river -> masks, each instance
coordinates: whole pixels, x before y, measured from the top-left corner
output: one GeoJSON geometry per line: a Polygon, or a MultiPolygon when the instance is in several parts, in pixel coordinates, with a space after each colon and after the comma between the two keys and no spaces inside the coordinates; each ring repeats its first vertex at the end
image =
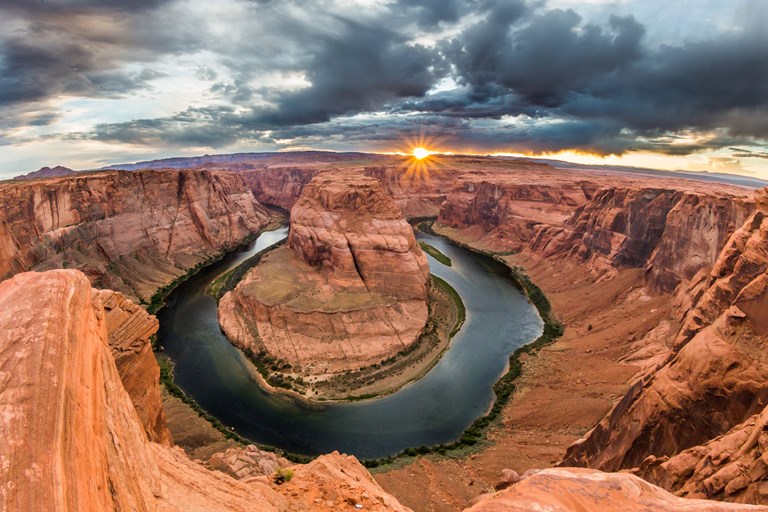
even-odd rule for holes
{"type": "Polygon", "coordinates": [[[224,336],[219,328],[216,300],[205,293],[206,286],[217,276],[286,237],[287,228],[261,234],[254,242],[206,268],[182,284],[169,296],[166,307],[158,313],[160,324],[159,339],[175,366],[175,382],[205,409],[246,438],[296,453],[314,455],[337,450],[365,459],[391,455],[410,447],[448,442],[456,439],[467,426],[487,411],[493,399],[492,386],[503,372],[510,352],[541,335],[543,323],[535,309],[514,285],[505,267],[492,259],[460,247],[442,238],[417,231],[417,238],[435,247],[452,259],[452,267],[445,266],[428,256],[431,272],[450,283],[462,297],[467,311],[465,323],[435,367],[424,377],[389,396],[365,401],[307,406],[284,400],[264,390],[255,379],[249,362],[224,336]]]}

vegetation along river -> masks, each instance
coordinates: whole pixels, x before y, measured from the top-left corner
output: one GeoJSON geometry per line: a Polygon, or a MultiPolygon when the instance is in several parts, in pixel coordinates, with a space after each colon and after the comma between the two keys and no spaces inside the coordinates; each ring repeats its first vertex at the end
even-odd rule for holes
{"type": "Polygon", "coordinates": [[[389,396],[364,401],[305,405],[281,398],[263,389],[256,380],[251,364],[223,335],[218,324],[216,300],[206,293],[206,288],[217,276],[287,236],[287,227],[262,234],[253,242],[206,268],[182,284],[169,296],[166,307],[159,312],[160,342],[175,365],[175,382],[205,409],[244,437],[296,453],[312,455],[338,450],[364,459],[391,455],[410,447],[453,441],[478,417],[486,413],[494,397],[492,387],[503,372],[510,352],[541,335],[543,323],[536,310],[515,286],[504,266],[488,257],[471,252],[444,239],[417,231],[417,238],[437,248],[453,261],[451,268],[428,256],[431,272],[449,283],[461,296],[466,308],[466,321],[440,360],[427,375],[389,396]]]}

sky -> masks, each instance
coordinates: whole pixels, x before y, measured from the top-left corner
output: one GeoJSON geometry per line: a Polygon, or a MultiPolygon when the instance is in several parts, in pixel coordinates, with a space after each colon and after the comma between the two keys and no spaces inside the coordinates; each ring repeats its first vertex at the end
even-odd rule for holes
{"type": "Polygon", "coordinates": [[[458,153],[540,155],[584,163],[633,165],[653,168],[728,172],[768,179],[768,0],[219,0],[0,0],[0,179],[50,165],[64,165],[78,170],[162,157],[238,152],[316,149],[381,152],[405,151],[419,139],[433,150],[458,153]]]}

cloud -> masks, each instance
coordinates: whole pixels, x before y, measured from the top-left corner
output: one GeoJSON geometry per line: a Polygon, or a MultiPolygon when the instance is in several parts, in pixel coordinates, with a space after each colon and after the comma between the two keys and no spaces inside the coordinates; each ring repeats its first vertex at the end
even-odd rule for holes
{"type": "Polygon", "coordinates": [[[386,29],[338,18],[338,30],[317,36],[316,49],[306,69],[306,79],[312,84],[305,89],[280,95],[276,100],[276,108],[262,111],[255,115],[253,121],[256,125],[273,126],[326,122],[335,116],[377,110],[385,103],[393,99],[423,96],[444,72],[443,64],[437,52],[420,45],[409,44],[405,38],[386,29]]]}
{"type": "MultiPolygon", "coordinates": [[[[540,152],[575,149],[610,155],[642,150],[678,156],[734,146],[756,148],[751,154],[734,149],[734,157],[762,160],[768,135],[768,62],[763,53],[768,44],[768,9],[763,2],[740,2],[745,11],[730,7],[736,18],[720,28],[662,41],[647,15],[653,9],[635,0],[598,6],[589,8],[556,9],[539,0],[323,0],[224,0],[215,6],[200,0],[144,0],[133,2],[86,0],[5,0],[0,5],[0,136],[3,143],[29,143],[37,136],[154,148],[221,147],[249,144],[283,148],[286,144],[383,149],[422,129],[440,134],[445,144],[458,150],[540,152]],[[60,106],[69,98],[108,99],[115,112],[103,112],[84,130],[83,113],[60,106]],[[182,96],[157,100],[159,86],[175,82],[182,96]],[[146,99],[166,108],[153,119],[148,106],[139,114],[134,107],[146,99]]],[[[675,27],[701,26],[689,20],[675,18],[675,27]]],[[[579,6],[579,2],[563,0],[554,5],[579,6]]]]}

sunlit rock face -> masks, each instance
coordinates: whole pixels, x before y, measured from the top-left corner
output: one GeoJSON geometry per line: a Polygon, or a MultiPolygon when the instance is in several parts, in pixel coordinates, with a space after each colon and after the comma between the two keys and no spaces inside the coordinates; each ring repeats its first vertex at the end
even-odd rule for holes
{"type": "MultiPolygon", "coordinates": [[[[641,466],[649,455],[659,458],[673,456],[737,429],[747,432],[748,428],[739,426],[764,410],[768,402],[768,359],[765,351],[768,335],[768,209],[763,190],[756,197],[756,210],[730,238],[720,252],[712,269],[690,283],[688,291],[690,307],[684,312],[682,326],[674,339],[673,350],[666,363],[637,382],[629,392],[587,436],[569,449],[564,463],[611,470],[641,466]]],[[[674,488],[688,488],[677,473],[681,458],[663,468],[643,472],[674,488]]],[[[735,461],[753,449],[745,444],[744,453],[731,449],[735,461]]],[[[710,491],[714,496],[725,492],[724,487],[712,484],[710,491]]],[[[709,448],[697,448],[684,457],[690,459],[709,448]]],[[[703,480],[700,470],[690,478],[703,480]]],[[[752,470],[745,465],[741,466],[745,475],[752,470]]],[[[743,491],[732,487],[729,494],[743,491]]],[[[715,466],[724,464],[724,460],[717,460],[715,466]]],[[[691,461],[690,470],[697,466],[691,461]]]]}
{"type": "Polygon", "coordinates": [[[151,340],[159,327],[157,319],[122,294],[111,290],[93,290],[93,301],[104,309],[109,343],[122,383],[129,394],[149,439],[155,442],[171,445],[171,437],[166,427],[165,415],[162,405],[160,380],[160,370],[153,352],[151,340]]]}
{"type": "Polygon", "coordinates": [[[416,241],[411,227],[377,180],[354,172],[322,173],[310,182],[291,211],[291,229],[288,239],[288,245],[294,253],[308,264],[329,273],[343,287],[363,287],[368,291],[405,299],[426,298],[429,270],[426,258],[416,241]]]}
{"type": "Polygon", "coordinates": [[[84,272],[97,287],[120,291],[135,299],[149,300],[156,290],[193,267],[238,244],[268,222],[269,214],[256,200],[242,177],[234,173],[221,172],[168,170],[127,172],[112,171],[41,180],[0,183],[0,278],[6,278],[23,271],[75,268],[84,272]]]}
{"type": "Polygon", "coordinates": [[[502,491],[480,497],[474,505],[465,512],[524,512],[535,511],[562,512],[599,510],[609,512],[645,512],[668,511],[693,512],[759,511],[766,508],[746,505],[719,503],[704,500],[688,499],[677,497],[635,476],[624,473],[604,473],[594,470],[569,468],[543,470],[525,478],[520,482],[502,491]]]}
{"type": "Polygon", "coordinates": [[[406,348],[416,340],[425,326],[428,314],[426,299],[428,290],[429,270],[426,258],[415,239],[413,231],[378,180],[353,171],[321,173],[307,185],[291,211],[291,228],[286,246],[270,253],[220,302],[220,322],[227,336],[238,346],[257,352],[264,351],[301,369],[305,375],[331,374],[355,369],[379,362],[406,348]]]}

